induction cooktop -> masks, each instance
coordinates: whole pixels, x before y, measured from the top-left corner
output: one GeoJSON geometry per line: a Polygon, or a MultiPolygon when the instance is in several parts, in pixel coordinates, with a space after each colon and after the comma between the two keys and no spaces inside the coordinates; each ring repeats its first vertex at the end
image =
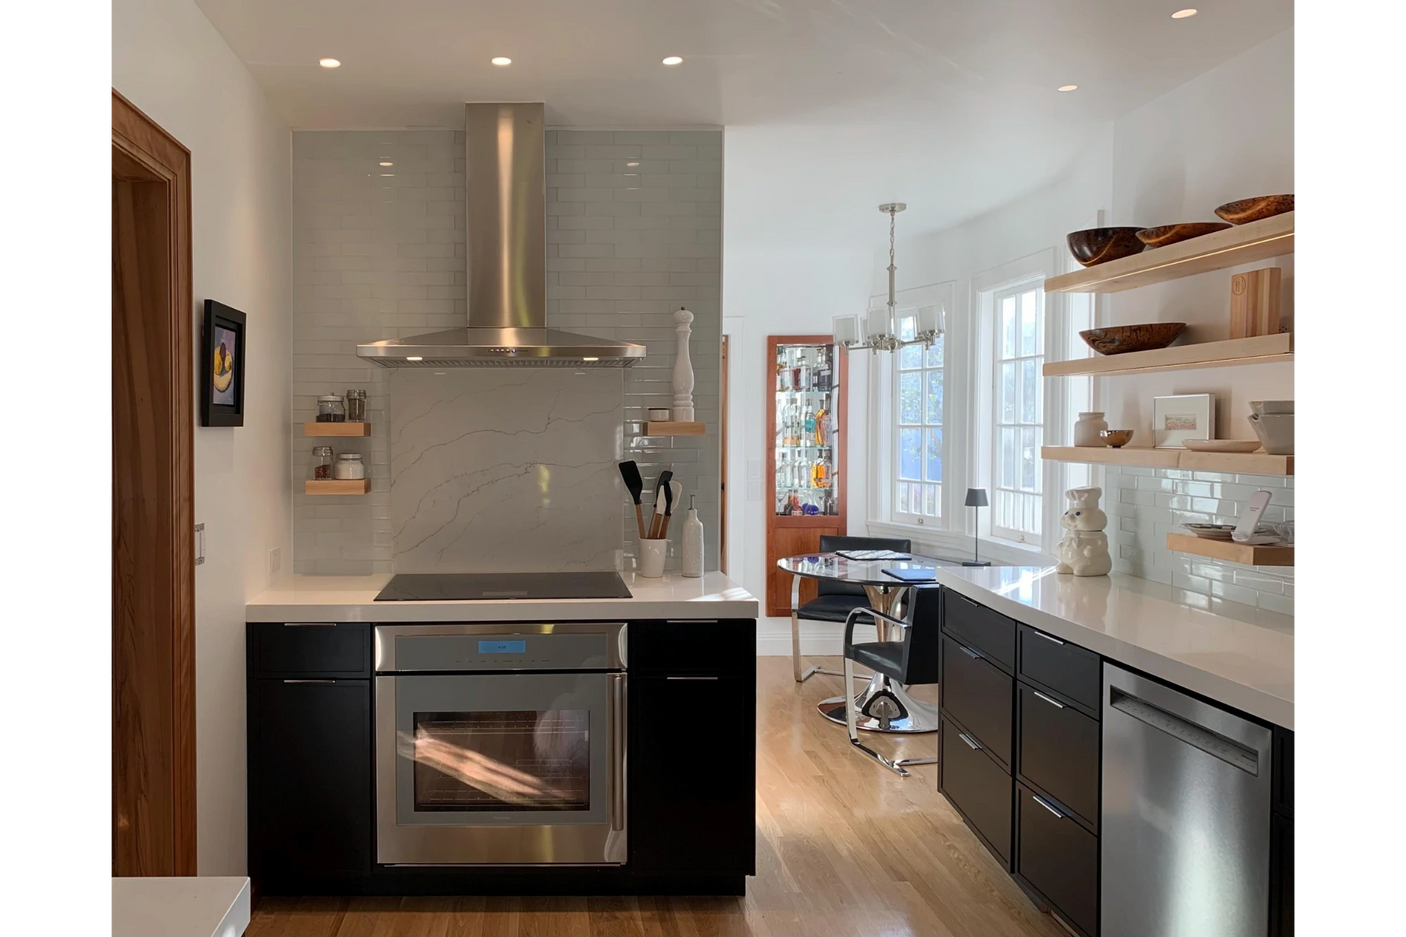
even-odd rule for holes
{"type": "Polygon", "coordinates": [[[441,600],[464,601],[628,598],[632,596],[617,571],[601,572],[478,573],[464,574],[396,574],[376,597],[374,601],[430,601],[441,600]]]}

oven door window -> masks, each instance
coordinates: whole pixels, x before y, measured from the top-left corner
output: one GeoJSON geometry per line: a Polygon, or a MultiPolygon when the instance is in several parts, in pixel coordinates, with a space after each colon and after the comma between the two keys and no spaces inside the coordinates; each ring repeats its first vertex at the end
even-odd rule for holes
{"type": "Polygon", "coordinates": [[[413,762],[413,801],[416,812],[586,811],[591,807],[591,748],[590,711],[586,709],[550,709],[542,710],[443,711],[413,712],[409,757],[413,762]]]}

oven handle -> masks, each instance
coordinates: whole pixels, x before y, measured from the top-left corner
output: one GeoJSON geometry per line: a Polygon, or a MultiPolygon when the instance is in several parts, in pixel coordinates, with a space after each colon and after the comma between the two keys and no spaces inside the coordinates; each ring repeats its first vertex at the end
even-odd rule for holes
{"type": "Polygon", "coordinates": [[[625,776],[626,764],[626,675],[622,673],[611,674],[611,740],[612,816],[611,827],[613,831],[623,831],[625,822],[626,780],[625,776]]]}

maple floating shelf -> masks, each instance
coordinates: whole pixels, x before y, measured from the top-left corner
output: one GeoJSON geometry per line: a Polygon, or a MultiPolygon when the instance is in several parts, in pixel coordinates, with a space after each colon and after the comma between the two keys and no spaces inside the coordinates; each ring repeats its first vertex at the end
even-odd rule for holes
{"type": "Polygon", "coordinates": [[[1121,291],[1288,254],[1294,252],[1294,211],[1194,238],[1046,279],[1044,283],[1045,292],[1070,292],[1105,293],[1121,291]]]}
{"type": "Polygon", "coordinates": [[[1202,556],[1218,560],[1256,566],[1294,566],[1294,546],[1249,545],[1230,541],[1201,538],[1190,534],[1168,533],[1166,542],[1167,548],[1172,551],[1202,556]]]}
{"type": "Polygon", "coordinates": [[[371,435],[371,424],[366,422],[314,422],[304,422],[304,435],[308,437],[366,437],[371,435]]]}
{"type": "Polygon", "coordinates": [[[370,491],[370,479],[320,479],[316,480],[305,480],[305,494],[322,496],[327,495],[364,495],[370,491]]]}
{"type": "Polygon", "coordinates": [[[1278,476],[1292,476],[1294,472],[1294,455],[1271,455],[1263,452],[1237,453],[1194,452],[1188,449],[1135,447],[1111,448],[1085,447],[1041,447],[1041,457],[1046,460],[1170,469],[1278,476]]]}
{"type": "Polygon", "coordinates": [[[1185,345],[1152,350],[1045,363],[1042,374],[1047,377],[1074,376],[1109,376],[1293,361],[1294,342],[1292,332],[1185,345]]]}
{"type": "Polygon", "coordinates": [[[666,422],[650,421],[644,424],[644,436],[701,436],[705,434],[706,425],[702,422],[688,422],[670,421],[666,422]]]}

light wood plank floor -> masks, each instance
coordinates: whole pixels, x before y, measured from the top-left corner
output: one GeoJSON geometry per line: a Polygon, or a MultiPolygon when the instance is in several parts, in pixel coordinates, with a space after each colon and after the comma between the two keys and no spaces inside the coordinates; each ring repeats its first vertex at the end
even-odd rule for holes
{"type": "MultiPolygon", "coordinates": [[[[256,909],[247,934],[308,937],[368,935],[710,935],[904,937],[908,935],[1060,935],[1064,932],[1050,916],[1040,914],[936,791],[936,766],[913,767],[910,778],[902,779],[850,749],[843,730],[816,715],[814,702],[839,693],[840,678],[817,674],[799,687],[791,680],[789,658],[759,658],[757,868],[745,898],[685,898],[617,897],[267,898],[256,909]]],[[[936,734],[901,740],[865,733],[866,739],[883,754],[913,757],[934,753],[936,734]]],[[[920,688],[915,695],[935,701],[935,688],[920,688]]]]}

